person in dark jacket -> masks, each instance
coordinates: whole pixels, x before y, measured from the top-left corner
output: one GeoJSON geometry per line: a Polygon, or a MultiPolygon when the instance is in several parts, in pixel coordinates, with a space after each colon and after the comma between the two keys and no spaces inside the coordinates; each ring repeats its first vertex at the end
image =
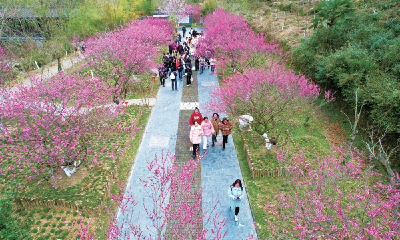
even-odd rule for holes
{"type": "Polygon", "coordinates": [[[173,61],[173,57],[172,53],[169,57],[168,67],[172,72],[172,66],[175,65],[173,61]]]}
{"type": "Polygon", "coordinates": [[[176,63],[176,59],[174,56],[173,59],[171,63],[171,71],[177,71],[176,63]]]}
{"type": "Polygon", "coordinates": [[[173,49],[173,45],[171,44],[167,47],[169,47],[169,53],[171,56],[173,49]]]}
{"type": "Polygon", "coordinates": [[[195,58],[195,71],[198,71],[199,69],[200,60],[198,56],[196,57],[195,58]]]}
{"type": "Polygon", "coordinates": [[[177,50],[181,56],[184,52],[184,49],[180,42],[179,43],[179,44],[177,48],[177,50]]]}
{"type": "Polygon", "coordinates": [[[183,37],[185,37],[185,34],[186,30],[185,26],[182,27],[183,37]]]}
{"type": "Polygon", "coordinates": [[[186,64],[185,75],[186,73],[187,81],[187,85],[185,86],[190,86],[191,82],[192,72],[191,66],[188,64],[186,64]]]}
{"type": "Polygon", "coordinates": [[[169,58],[167,54],[165,53],[163,58],[162,59],[164,67],[164,68],[168,68],[169,66],[169,58]]]}
{"type": "Polygon", "coordinates": [[[191,54],[190,53],[190,49],[189,46],[186,45],[184,49],[184,51],[186,54],[187,55],[191,54]]]}
{"type": "Polygon", "coordinates": [[[165,67],[160,67],[159,70],[159,74],[160,82],[163,87],[165,87],[165,76],[166,78],[165,71],[165,67]]]}
{"type": "Polygon", "coordinates": [[[178,71],[178,75],[180,80],[182,81],[183,76],[183,72],[184,68],[182,60],[179,59],[178,62],[179,60],[179,66],[177,67],[178,71]]]}

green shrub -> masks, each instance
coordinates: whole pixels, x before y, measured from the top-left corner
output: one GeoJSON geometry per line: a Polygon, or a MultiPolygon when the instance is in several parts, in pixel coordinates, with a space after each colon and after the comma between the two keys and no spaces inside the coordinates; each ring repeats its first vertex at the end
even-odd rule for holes
{"type": "Polygon", "coordinates": [[[50,208],[45,208],[43,211],[46,213],[48,213],[50,210],[50,208]]]}
{"type": "Polygon", "coordinates": [[[60,222],[57,227],[61,227],[65,226],[65,223],[60,222]]]}
{"type": "Polygon", "coordinates": [[[84,225],[88,225],[88,224],[85,220],[84,225]]]}
{"type": "Polygon", "coordinates": [[[321,23],[327,22],[327,25],[330,27],[334,26],[337,23],[338,19],[343,19],[346,17],[351,17],[354,13],[354,3],[350,0],[337,0],[333,1],[322,1],[317,4],[315,8],[316,8],[317,13],[315,15],[315,19],[313,19],[314,24],[312,26],[313,28],[317,28],[321,23]]]}
{"type": "Polygon", "coordinates": [[[41,215],[41,219],[45,219],[46,218],[46,214],[42,214],[44,215],[41,215]]]}
{"type": "Polygon", "coordinates": [[[50,230],[50,233],[54,233],[55,231],[54,227],[53,229],[50,230]]]}
{"type": "Polygon", "coordinates": [[[61,217],[57,217],[56,220],[59,221],[60,221],[61,217]]]}
{"type": "Polygon", "coordinates": [[[28,215],[29,218],[30,216],[30,218],[34,216],[34,212],[30,212],[28,215]]]}
{"type": "Polygon", "coordinates": [[[24,211],[20,213],[20,216],[26,216],[28,213],[25,211],[24,211]]]}
{"type": "Polygon", "coordinates": [[[59,230],[56,230],[54,234],[57,235],[58,235],[64,230],[61,229],[57,229],[59,230]]]}
{"type": "Polygon", "coordinates": [[[73,215],[75,217],[79,214],[76,212],[74,212],[73,215]]]}
{"type": "Polygon", "coordinates": [[[206,15],[214,11],[217,6],[217,4],[215,0],[205,0],[201,5],[201,13],[204,15],[206,15]]]}
{"type": "Polygon", "coordinates": [[[67,230],[63,232],[62,237],[65,238],[69,233],[67,230]]]}
{"type": "Polygon", "coordinates": [[[44,229],[43,227],[41,230],[41,233],[45,233],[46,231],[45,227],[44,229]]]}
{"type": "Polygon", "coordinates": [[[41,223],[41,221],[37,221],[36,224],[36,225],[40,225],[41,223]]]}
{"type": "Polygon", "coordinates": [[[44,224],[43,227],[46,227],[50,225],[50,223],[48,222],[44,224]]]}
{"type": "Polygon", "coordinates": [[[32,233],[37,233],[38,231],[36,228],[32,230],[32,233]]]}
{"type": "Polygon", "coordinates": [[[51,215],[52,214],[48,215],[46,219],[48,220],[52,219],[53,216],[51,215]]]}
{"type": "Polygon", "coordinates": [[[56,224],[54,223],[53,222],[52,227],[56,227],[56,224]]]}
{"type": "MultiPolygon", "coordinates": [[[[14,215],[13,204],[13,200],[5,198],[1,199],[0,197],[0,238],[10,239],[32,239],[29,233],[30,225],[30,221],[17,221],[17,219],[14,215]]],[[[24,210],[20,215],[24,212],[27,214],[24,210]]]]}

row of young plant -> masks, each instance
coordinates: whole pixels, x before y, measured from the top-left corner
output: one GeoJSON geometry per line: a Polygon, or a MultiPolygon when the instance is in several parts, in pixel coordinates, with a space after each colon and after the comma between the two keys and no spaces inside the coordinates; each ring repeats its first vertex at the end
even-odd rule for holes
{"type": "MultiPolygon", "coordinates": [[[[102,179],[114,167],[116,160],[125,154],[126,143],[135,136],[136,129],[133,121],[128,121],[133,108],[111,103],[115,100],[123,102],[127,86],[136,84],[130,76],[148,73],[156,66],[166,39],[172,39],[172,26],[167,20],[149,18],[135,21],[107,34],[98,34],[86,40],[86,48],[85,55],[78,70],[70,73],[62,72],[55,75],[48,81],[33,77],[23,84],[14,82],[15,87],[9,88],[10,84],[2,84],[0,104],[1,136],[0,146],[2,197],[11,202],[15,198],[29,193],[29,197],[48,197],[52,199],[62,198],[85,203],[90,206],[99,204],[104,193],[104,186],[98,186],[97,181],[102,179]],[[68,165],[71,170],[81,169],[76,186],[70,186],[65,178],[63,168],[68,165]],[[92,193],[93,196],[86,200],[82,194],[92,193]],[[126,134],[115,134],[124,130],[126,134]],[[91,74],[87,74],[87,69],[92,70],[91,74]],[[139,59],[142,55],[146,59],[139,59]]],[[[3,67],[5,73],[10,73],[12,69],[3,67]]],[[[1,61],[1,65],[7,66],[8,62],[1,61]]],[[[6,55],[1,50],[2,56],[6,55]]],[[[4,232],[11,230],[6,228],[4,232]]]]}
{"type": "MultiPolygon", "coordinates": [[[[366,239],[372,236],[378,238],[389,239],[400,234],[400,224],[397,205],[400,203],[399,180],[398,174],[389,183],[385,183],[359,153],[353,150],[349,151],[339,147],[332,147],[326,156],[312,157],[306,156],[308,149],[293,151],[282,141],[283,149],[276,158],[281,166],[290,169],[292,177],[285,180],[286,185],[273,200],[265,206],[265,225],[270,231],[272,237],[281,239],[292,238],[312,239],[323,238],[343,238],[366,239]]],[[[221,79],[221,86],[212,93],[213,98],[202,108],[206,108],[211,112],[226,112],[233,117],[248,114],[253,116],[256,131],[271,133],[272,130],[286,125],[287,119],[283,118],[295,114],[297,109],[312,103],[319,95],[327,101],[332,101],[331,92],[321,90],[318,86],[303,75],[296,75],[294,71],[286,69],[284,62],[275,62],[275,55],[284,55],[273,41],[265,43],[266,36],[257,34],[251,30],[243,18],[220,10],[217,10],[205,18],[204,26],[207,37],[201,40],[199,49],[203,55],[213,56],[218,60],[217,71],[221,79]]]]}

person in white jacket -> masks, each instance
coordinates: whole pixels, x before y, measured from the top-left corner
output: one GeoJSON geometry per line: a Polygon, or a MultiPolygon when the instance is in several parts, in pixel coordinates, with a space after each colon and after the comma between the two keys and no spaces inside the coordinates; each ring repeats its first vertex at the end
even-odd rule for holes
{"type": "Polygon", "coordinates": [[[228,194],[230,201],[230,209],[235,209],[235,221],[238,221],[238,216],[237,216],[239,212],[239,208],[241,204],[241,202],[244,196],[244,192],[241,181],[242,180],[238,179],[229,187],[228,194]]]}
{"type": "Polygon", "coordinates": [[[211,72],[212,73],[214,73],[216,61],[214,58],[210,58],[211,72]]]}
{"type": "Polygon", "coordinates": [[[201,136],[202,134],[203,136],[203,131],[201,125],[200,126],[196,120],[194,123],[195,124],[191,126],[190,135],[190,141],[193,145],[193,159],[194,157],[195,159],[197,150],[200,150],[201,136]]]}

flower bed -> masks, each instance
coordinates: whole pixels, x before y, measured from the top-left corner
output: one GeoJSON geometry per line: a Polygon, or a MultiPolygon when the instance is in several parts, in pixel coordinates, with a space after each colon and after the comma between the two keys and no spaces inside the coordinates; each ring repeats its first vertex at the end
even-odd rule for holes
{"type": "MultiPolygon", "coordinates": [[[[124,145],[121,145],[114,151],[120,155],[117,159],[106,156],[88,156],[88,158],[93,157],[97,157],[99,165],[88,165],[82,164],[75,173],[68,178],[64,176],[57,184],[57,188],[53,187],[54,181],[44,182],[39,185],[32,182],[28,182],[25,189],[21,193],[21,198],[17,200],[17,204],[21,207],[38,206],[57,206],[80,210],[89,214],[99,215],[101,211],[101,207],[110,195],[110,191],[112,187],[114,180],[117,176],[120,163],[120,159],[124,156],[123,151],[124,145]]],[[[135,129],[132,128],[132,124],[138,125],[138,121],[143,113],[142,107],[131,106],[127,109],[129,114],[123,116],[119,122],[120,128],[115,128],[115,123],[104,127],[101,131],[107,132],[106,138],[97,140],[97,145],[92,147],[103,148],[112,148],[114,139],[122,137],[122,141],[129,141],[130,137],[134,136],[135,129]]]]}
{"type": "Polygon", "coordinates": [[[259,177],[279,177],[283,176],[284,172],[282,168],[279,168],[279,164],[277,161],[276,157],[278,149],[278,146],[274,146],[269,151],[265,146],[265,139],[255,131],[241,131],[240,135],[242,139],[243,146],[250,171],[252,178],[259,177]]]}

